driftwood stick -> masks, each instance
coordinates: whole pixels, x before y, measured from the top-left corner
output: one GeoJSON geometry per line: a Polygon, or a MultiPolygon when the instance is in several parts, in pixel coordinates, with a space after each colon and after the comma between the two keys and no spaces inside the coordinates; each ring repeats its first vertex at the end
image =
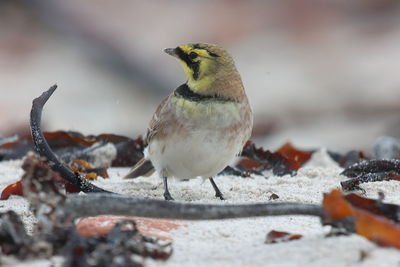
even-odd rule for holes
{"type": "Polygon", "coordinates": [[[92,184],[77,174],[72,173],[69,168],[62,164],[54,153],[51,149],[43,135],[41,128],[41,123],[42,111],[45,104],[50,97],[56,89],[58,85],[53,85],[52,87],[37,98],[33,100],[33,102],[30,117],[30,123],[32,138],[36,149],[39,154],[44,157],[48,159],[50,168],[57,172],[65,179],[79,188],[83,192],[96,192],[111,193],[92,184]]]}
{"type": "Polygon", "coordinates": [[[140,198],[131,196],[115,195],[99,193],[93,193],[86,195],[69,195],[63,205],[62,209],[58,209],[69,217],[78,217],[93,216],[105,214],[115,215],[134,216],[162,218],[193,220],[209,220],[235,218],[266,216],[291,215],[304,215],[317,216],[324,219],[323,209],[320,205],[312,204],[290,203],[273,203],[239,204],[232,205],[220,204],[197,204],[167,201],[161,200],[140,198]]]}

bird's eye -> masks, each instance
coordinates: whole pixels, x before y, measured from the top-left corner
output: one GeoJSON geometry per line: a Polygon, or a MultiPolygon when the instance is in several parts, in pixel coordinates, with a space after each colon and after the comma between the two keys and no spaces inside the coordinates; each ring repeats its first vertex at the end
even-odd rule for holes
{"type": "Polygon", "coordinates": [[[195,59],[198,55],[196,52],[192,52],[189,54],[189,58],[192,60],[195,59]]]}

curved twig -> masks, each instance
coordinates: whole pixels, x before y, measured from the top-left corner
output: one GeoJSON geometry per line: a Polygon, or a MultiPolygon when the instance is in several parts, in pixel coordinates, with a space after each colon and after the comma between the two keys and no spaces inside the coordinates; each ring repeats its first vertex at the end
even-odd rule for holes
{"type": "Polygon", "coordinates": [[[42,133],[41,126],[41,121],[42,111],[45,104],[50,97],[57,88],[57,85],[53,85],[52,87],[37,98],[33,99],[32,107],[30,115],[30,123],[32,138],[35,145],[36,150],[41,156],[45,157],[49,160],[49,164],[52,170],[57,172],[65,179],[79,188],[82,192],[95,192],[112,193],[108,191],[98,187],[92,184],[77,174],[72,173],[68,168],[59,161],[57,157],[51,149],[47,142],[42,133]]]}
{"type": "Polygon", "coordinates": [[[313,204],[291,203],[273,203],[239,204],[232,205],[222,204],[198,204],[177,202],[120,195],[114,195],[98,193],[84,195],[69,195],[66,200],[62,209],[62,213],[68,216],[75,217],[92,216],[104,214],[163,218],[178,219],[197,220],[239,218],[249,217],[266,216],[293,215],[309,215],[324,218],[324,212],[320,205],[313,204]]]}

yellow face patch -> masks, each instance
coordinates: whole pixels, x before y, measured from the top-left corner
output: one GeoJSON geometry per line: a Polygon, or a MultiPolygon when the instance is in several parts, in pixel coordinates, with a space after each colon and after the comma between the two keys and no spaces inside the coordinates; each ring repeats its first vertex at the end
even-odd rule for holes
{"type": "Polygon", "coordinates": [[[215,77],[211,71],[212,67],[210,66],[215,65],[215,59],[216,55],[212,55],[205,49],[195,47],[192,45],[182,45],[178,47],[185,55],[185,58],[177,57],[179,60],[188,79],[187,84],[194,92],[206,94],[207,90],[215,79],[215,77]],[[195,53],[193,58],[189,57],[195,53]]]}

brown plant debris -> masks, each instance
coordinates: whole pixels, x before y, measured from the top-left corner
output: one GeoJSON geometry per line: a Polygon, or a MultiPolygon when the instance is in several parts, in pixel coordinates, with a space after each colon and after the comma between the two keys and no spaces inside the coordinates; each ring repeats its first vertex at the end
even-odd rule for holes
{"type": "MultiPolygon", "coordinates": [[[[82,160],[73,160],[69,165],[71,171],[78,175],[80,175],[85,178],[91,180],[97,179],[98,176],[102,176],[103,178],[107,178],[108,176],[106,169],[102,168],[92,168],[90,164],[82,160]]],[[[14,183],[9,185],[2,191],[0,199],[4,200],[8,199],[11,195],[16,195],[23,196],[23,193],[21,181],[18,181],[14,183]]],[[[80,189],[76,186],[64,179],[57,173],[53,173],[53,178],[55,182],[59,183],[64,185],[66,192],[71,193],[75,193],[80,192],[80,189]]],[[[31,160],[32,155],[28,153],[26,158],[21,168],[26,171],[25,172],[29,171],[29,164],[28,164],[31,160]]]]}
{"type": "Polygon", "coordinates": [[[338,163],[340,167],[345,168],[346,168],[354,164],[356,164],[364,160],[368,159],[364,152],[355,150],[352,150],[344,154],[328,151],[328,153],[332,159],[338,163]]]}
{"type": "Polygon", "coordinates": [[[265,243],[267,244],[271,244],[285,242],[301,239],[302,237],[302,235],[298,234],[293,234],[286,232],[272,230],[267,234],[265,243]]]}
{"type": "MultiPolygon", "coordinates": [[[[132,166],[143,157],[143,141],[141,137],[134,139],[118,135],[111,134],[89,135],[85,136],[80,133],[72,131],[56,131],[54,132],[44,132],[43,135],[46,140],[53,151],[62,161],[67,162],[76,159],[84,160],[92,164],[96,162],[97,155],[102,153],[106,146],[112,145],[116,151],[116,155],[106,155],[107,166],[122,167],[132,166]]],[[[0,139],[0,161],[7,160],[20,159],[25,156],[28,151],[33,151],[35,147],[31,136],[27,136],[21,137],[15,136],[13,137],[0,139]]]]}
{"type": "Polygon", "coordinates": [[[144,236],[138,231],[133,220],[124,221],[117,224],[111,232],[106,235],[86,238],[76,232],[72,217],[62,209],[67,198],[60,190],[60,184],[56,182],[58,174],[51,170],[46,160],[30,152],[24,162],[23,167],[25,171],[21,182],[24,195],[30,203],[30,207],[38,221],[32,236],[28,236],[18,215],[13,212],[0,214],[0,246],[3,253],[16,256],[20,259],[37,258],[46,258],[56,255],[63,255],[66,260],[63,266],[142,266],[144,258],[148,257],[160,260],[165,260],[169,258],[172,252],[171,243],[162,243],[157,239],[144,236]]]}
{"type": "Polygon", "coordinates": [[[363,183],[380,181],[391,180],[400,180],[400,160],[396,159],[386,160],[366,160],[359,163],[354,164],[346,168],[341,174],[351,178],[351,179],[341,182],[342,190],[363,190],[358,186],[363,183]]]}
{"type": "Polygon", "coordinates": [[[287,174],[291,175],[295,175],[297,170],[303,166],[310,158],[313,152],[311,151],[302,151],[295,148],[289,143],[285,144],[275,152],[271,152],[262,148],[258,148],[249,140],[244,147],[241,155],[243,158],[235,167],[238,169],[245,170],[252,173],[259,174],[266,170],[272,170],[274,175],[282,176],[287,174]]]}
{"type": "Polygon", "coordinates": [[[334,190],[324,196],[323,205],[325,211],[326,219],[334,223],[337,221],[350,221],[353,223],[355,232],[380,245],[400,248],[400,216],[400,206],[392,204],[383,203],[381,199],[375,200],[361,197],[355,194],[351,194],[345,195],[338,190],[334,190]]]}

